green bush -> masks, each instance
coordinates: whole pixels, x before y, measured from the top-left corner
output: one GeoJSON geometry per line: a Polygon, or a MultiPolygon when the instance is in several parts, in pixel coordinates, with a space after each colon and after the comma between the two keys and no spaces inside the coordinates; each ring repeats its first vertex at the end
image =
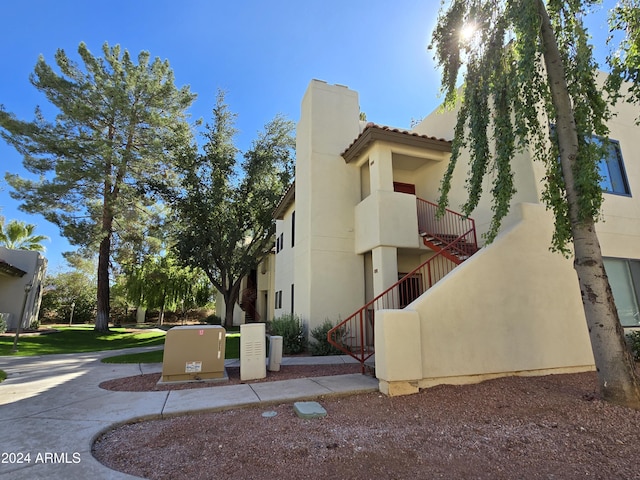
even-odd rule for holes
{"type": "Polygon", "coordinates": [[[328,331],[334,327],[333,323],[327,319],[323,324],[311,330],[311,335],[315,341],[310,344],[310,350],[312,355],[316,356],[339,355],[343,354],[343,352],[339,350],[327,341],[327,337],[328,331]]]}
{"type": "Polygon", "coordinates": [[[297,315],[288,314],[274,319],[269,323],[269,334],[283,337],[283,354],[296,354],[306,352],[307,340],[303,324],[297,315]]]}
{"type": "Polygon", "coordinates": [[[54,323],[68,323],[73,305],[73,324],[80,324],[90,323],[95,319],[96,297],[96,288],[94,279],[81,271],[74,270],[53,275],[48,275],[43,286],[43,293],[41,302],[39,318],[41,324],[54,323]]]}
{"type": "Polygon", "coordinates": [[[40,326],[40,322],[39,319],[34,319],[36,320],[32,320],[30,323],[29,329],[32,330],[38,330],[40,326]]]}
{"type": "Polygon", "coordinates": [[[6,315],[0,313],[0,333],[5,333],[7,328],[6,315]]]}
{"type": "Polygon", "coordinates": [[[633,356],[636,361],[640,361],[640,331],[632,331],[626,335],[627,341],[631,349],[633,356]]]}
{"type": "Polygon", "coordinates": [[[204,320],[205,323],[212,325],[222,325],[224,320],[220,317],[214,314],[209,314],[204,320]]]}

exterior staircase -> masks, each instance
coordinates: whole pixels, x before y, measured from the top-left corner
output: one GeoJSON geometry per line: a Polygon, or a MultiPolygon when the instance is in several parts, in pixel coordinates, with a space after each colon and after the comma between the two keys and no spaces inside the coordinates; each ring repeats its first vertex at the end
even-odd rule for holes
{"type": "Polygon", "coordinates": [[[374,329],[375,311],[382,309],[401,309],[417,298],[456,267],[478,251],[477,240],[474,220],[448,209],[440,216],[436,215],[438,207],[436,203],[417,198],[418,231],[425,245],[435,253],[426,261],[329,331],[327,337],[329,343],[343,352],[361,362],[363,374],[371,367],[370,362],[374,354],[374,329]]]}
{"type": "Polygon", "coordinates": [[[245,289],[244,289],[241,295],[240,306],[243,311],[244,311],[245,323],[251,323],[260,321],[260,316],[256,308],[257,290],[254,288],[250,287],[245,289]]]}

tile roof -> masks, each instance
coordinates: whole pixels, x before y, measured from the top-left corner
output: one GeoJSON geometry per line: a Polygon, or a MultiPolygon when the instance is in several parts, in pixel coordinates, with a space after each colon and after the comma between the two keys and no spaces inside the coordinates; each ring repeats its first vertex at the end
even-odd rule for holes
{"type": "Polygon", "coordinates": [[[345,150],[341,155],[347,163],[357,156],[371,143],[377,140],[386,141],[442,151],[451,151],[451,141],[431,136],[419,134],[408,130],[404,130],[387,126],[384,126],[369,122],[360,134],[345,150]]]}

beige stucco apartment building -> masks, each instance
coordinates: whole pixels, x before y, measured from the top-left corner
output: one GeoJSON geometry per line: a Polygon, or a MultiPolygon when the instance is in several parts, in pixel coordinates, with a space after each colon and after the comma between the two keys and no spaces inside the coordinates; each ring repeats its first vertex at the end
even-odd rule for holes
{"type": "Polygon", "coordinates": [[[42,284],[45,275],[47,262],[41,254],[35,251],[15,250],[0,247],[0,313],[5,319],[8,330],[15,330],[21,318],[21,328],[28,328],[32,321],[37,320],[42,296],[42,284]]]}
{"type": "MultiPolygon", "coordinates": [[[[411,272],[411,282],[400,288],[382,304],[373,303],[338,333],[353,340],[350,346],[374,362],[381,390],[390,394],[410,393],[438,383],[467,383],[504,375],[532,375],[593,370],[593,360],[576,277],[571,261],[549,251],[554,220],[541,203],[543,166],[533,162],[527,151],[513,160],[517,192],[497,240],[483,247],[482,234],[487,230],[492,213],[487,199],[482,201],[474,213],[475,236],[466,231],[463,244],[481,247],[476,253],[443,252],[432,237],[431,221],[423,207],[438,200],[438,189],[448,162],[456,112],[433,112],[410,132],[361,122],[358,95],[346,87],[313,80],[303,99],[297,134],[296,181],[276,210],[277,226],[273,292],[269,299],[275,316],[291,312],[300,316],[310,330],[328,319],[335,323],[345,319],[411,272]],[[445,270],[433,267],[437,260],[448,265],[445,270]]],[[[598,234],[623,326],[639,326],[640,262],[640,151],[635,147],[640,129],[634,122],[638,109],[623,102],[610,124],[611,154],[601,165],[605,198],[598,234]]],[[[453,210],[467,199],[464,189],[465,165],[458,167],[449,201],[453,210]]],[[[449,223],[459,225],[466,220],[452,212],[449,223]]],[[[453,239],[458,233],[450,232],[439,240],[446,243],[453,239]]]]}

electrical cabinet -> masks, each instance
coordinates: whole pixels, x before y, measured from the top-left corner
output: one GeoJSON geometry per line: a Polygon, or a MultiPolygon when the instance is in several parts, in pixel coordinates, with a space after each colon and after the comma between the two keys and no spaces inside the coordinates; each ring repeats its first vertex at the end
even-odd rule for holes
{"type": "Polygon", "coordinates": [[[174,327],[167,331],[164,350],[161,383],[209,380],[227,378],[224,366],[225,356],[226,332],[223,327],[211,325],[192,325],[174,327]]]}
{"type": "Polygon", "coordinates": [[[240,326],[240,375],[242,381],[266,378],[266,366],[265,323],[253,323],[251,324],[244,324],[240,326]]]}

